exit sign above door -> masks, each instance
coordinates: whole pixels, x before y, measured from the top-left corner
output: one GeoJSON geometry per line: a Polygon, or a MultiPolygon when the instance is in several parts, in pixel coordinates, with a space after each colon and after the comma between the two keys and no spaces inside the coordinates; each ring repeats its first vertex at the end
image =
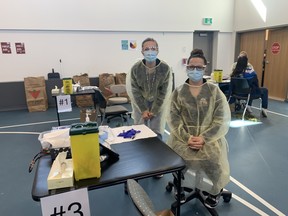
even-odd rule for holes
{"type": "Polygon", "coordinates": [[[212,18],[203,18],[203,24],[206,25],[212,25],[212,18]]]}

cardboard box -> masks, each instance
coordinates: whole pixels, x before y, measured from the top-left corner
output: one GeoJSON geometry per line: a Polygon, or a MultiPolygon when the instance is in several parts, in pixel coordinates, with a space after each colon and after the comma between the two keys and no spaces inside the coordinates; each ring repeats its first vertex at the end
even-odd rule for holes
{"type": "Polygon", "coordinates": [[[58,162],[57,157],[54,161],[48,176],[47,180],[48,188],[49,190],[54,189],[70,187],[73,187],[74,183],[73,168],[73,164],[72,159],[67,159],[63,162],[65,162],[65,167],[63,173],[60,172],[61,168],[61,165],[59,165],[59,160],[58,162]]]}

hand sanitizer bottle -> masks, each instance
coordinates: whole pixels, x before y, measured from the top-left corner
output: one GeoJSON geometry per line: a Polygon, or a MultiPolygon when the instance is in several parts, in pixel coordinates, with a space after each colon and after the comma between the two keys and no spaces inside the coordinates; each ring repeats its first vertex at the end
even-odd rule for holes
{"type": "Polygon", "coordinates": [[[85,122],[90,122],[89,114],[87,112],[86,115],[85,122]]]}

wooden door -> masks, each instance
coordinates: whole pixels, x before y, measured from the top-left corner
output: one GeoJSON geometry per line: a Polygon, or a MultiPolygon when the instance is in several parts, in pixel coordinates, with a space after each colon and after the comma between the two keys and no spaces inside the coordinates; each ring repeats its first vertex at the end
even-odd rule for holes
{"type": "Polygon", "coordinates": [[[269,35],[267,43],[267,55],[266,60],[264,86],[268,88],[269,92],[269,97],[278,100],[283,100],[287,99],[288,87],[288,63],[287,59],[288,53],[288,27],[285,28],[277,29],[269,31],[269,35]]]}
{"type": "Polygon", "coordinates": [[[265,47],[265,30],[260,30],[262,31],[257,31],[241,33],[240,38],[240,51],[246,51],[248,55],[248,61],[253,65],[254,69],[257,73],[258,78],[260,86],[262,79],[262,77],[263,59],[265,47]]]}

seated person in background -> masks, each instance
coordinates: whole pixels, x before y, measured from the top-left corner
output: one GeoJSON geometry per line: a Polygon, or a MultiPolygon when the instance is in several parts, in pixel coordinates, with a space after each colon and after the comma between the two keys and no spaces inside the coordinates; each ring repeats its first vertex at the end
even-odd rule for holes
{"type": "MultiPolygon", "coordinates": [[[[246,51],[241,51],[238,56],[238,58],[244,56],[246,56],[248,59],[248,55],[246,51]]],[[[236,66],[237,62],[237,61],[233,63],[231,69],[232,73],[233,72],[236,66]]],[[[252,64],[248,62],[247,67],[251,68],[251,70],[255,70],[254,69],[252,64]]]]}
{"type": "Polygon", "coordinates": [[[206,65],[206,60],[202,50],[196,49],[191,52],[186,69],[188,78],[185,83],[174,90],[172,94],[170,108],[170,115],[168,118],[168,123],[171,133],[167,144],[176,152],[183,157],[186,162],[186,168],[184,171],[184,176],[190,172],[195,172],[196,176],[201,181],[190,182],[199,190],[208,192],[209,194],[204,203],[207,207],[212,208],[216,207],[218,203],[223,189],[230,180],[230,171],[227,153],[227,142],[224,136],[228,133],[231,116],[228,103],[225,96],[217,86],[206,81],[203,76],[206,65]],[[200,183],[205,179],[209,179],[212,183],[208,186],[200,183]]]}
{"type": "Polygon", "coordinates": [[[253,98],[257,98],[261,97],[262,101],[262,108],[261,113],[263,117],[267,117],[268,99],[268,89],[263,87],[259,87],[257,75],[253,68],[253,66],[249,65],[248,64],[248,60],[247,56],[240,56],[237,61],[236,67],[234,69],[231,75],[231,77],[242,77],[247,79],[250,87],[252,88],[251,97],[251,98],[248,103],[247,112],[252,113],[251,105],[252,105],[253,98]]]}

